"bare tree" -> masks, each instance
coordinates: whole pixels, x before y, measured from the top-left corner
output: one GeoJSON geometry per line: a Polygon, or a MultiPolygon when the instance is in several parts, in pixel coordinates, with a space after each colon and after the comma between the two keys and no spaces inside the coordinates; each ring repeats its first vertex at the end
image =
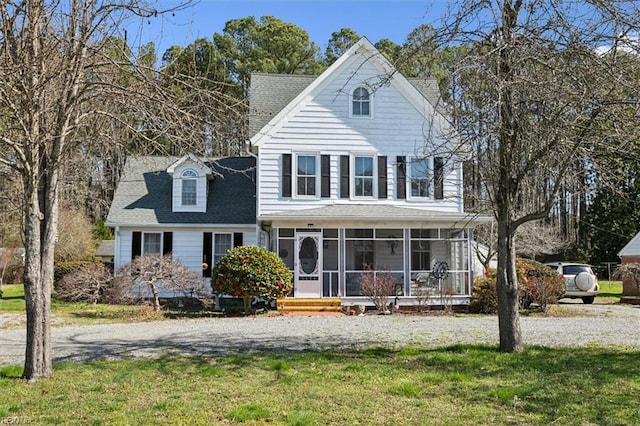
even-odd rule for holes
{"type": "MultiPolygon", "coordinates": [[[[197,76],[166,77],[141,57],[132,56],[123,43],[118,42],[119,28],[125,19],[140,17],[151,19],[166,12],[143,0],[18,0],[0,2],[0,108],[3,112],[0,122],[0,166],[12,170],[22,184],[22,229],[26,253],[24,281],[27,315],[27,336],[24,377],[31,381],[53,374],[50,338],[50,302],[53,277],[53,260],[58,224],[58,212],[62,181],[70,152],[87,152],[94,143],[104,142],[116,147],[137,147],[139,152],[167,153],[190,149],[197,153],[204,152],[211,139],[194,124],[213,120],[225,113],[223,96],[214,85],[201,85],[197,76]]],[[[184,3],[173,8],[173,12],[183,7],[184,3]]]]}
{"type": "MultiPolygon", "coordinates": [[[[558,227],[548,224],[543,221],[532,221],[524,224],[518,228],[514,236],[514,242],[516,254],[534,259],[538,256],[558,253],[569,246],[569,242],[558,227]]],[[[494,260],[497,254],[497,245],[496,224],[492,222],[487,224],[483,224],[477,227],[474,234],[476,241],[482,245],[476,246],[476,256],[486,270],[490,267],[490,262],[494,260]]]]}
{"type": "MultiPolygon", "coordinates": [[[[486,200],[497,223],[497,244],[498,260],[497,277],[500,349],[506,353],[523,350],[518,309],[518,286],[515,261],[517,230],[526,223],[546,218],[554,208],[579,210],[595,174],[603,180],[606,171],[598,168],[602,155],[613,149],[624,149],[624,142],[638,137],[633,131],[623,132],[630,116],[638,116],[638,79],[633,77],[636,66],[627,67],[629,60],[615,48],[603,53],[602,46],[615,46],[636,30],[637,3],[625,1],[582,2],[543,0],[466,0],[459,3],[455,15],[440,31],[450,46],[463,47],[454,68],[451,110],[459,133],[475,154],[476,172],[482,184],[477,194],[486,200]],[[579,196],[567,199],[567,188],[579,196]]],[[[637,49],[637,45],[629,44],[629,49],[637,49]]]]}
{"type": "Polygon", "coordinates": [[[632,262],[630,263],[626,263],[618,266],[612,275],[612,278],[617,279],[623,280],[623,281],[627,280],[633,284],[640,292],[640,263],[636,262],[632,262]]]}
{"type": "Polygon", "coordinates": [[[158,255],[146,255],[135,258],[130,264],[125,265],[118,270],[116,274],[118,280],[128,284],[129,291],[133,294],[152,300],[155,312],[161,309],[160,300],[161,294],[168,294],[172,297],[195,299],[205,302],[209,299],[211,294],[209,281],[204,281],[200,275],[192,271],[183,264],[169,255],[162,256],[158,255]]]}

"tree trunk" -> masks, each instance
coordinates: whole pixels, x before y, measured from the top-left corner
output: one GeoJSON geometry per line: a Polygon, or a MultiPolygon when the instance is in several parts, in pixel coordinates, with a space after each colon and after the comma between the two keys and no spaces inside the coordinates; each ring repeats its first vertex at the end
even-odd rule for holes
{"type": "Polygon", "coordinates": [[[161,308],[159,300],[159,294],[157,285],[155,283],[151,283],[150,285],[153,296],[153,307],[155,312],[160,312],[161,308]]]}
{"type": "Polygon", "coordinates": [[[54,254],[58,216],[58,172],[53,169],[48,169],[45,160],[39,166],[40,179],[24,177],[25,204],[24,221],[25,247],[25,268],[23,276],[27,319],[27,336],[23,377],[30,381],[53,375],[50,331],[51,309],[51,295],[53,284],[54,254]]]}
{"type": "Polygon", "coordinates": [[[511,221],[507,218],[498,218],[498,255],[497,278],[498,307],[500,350],[502,352],[521,352],[523,348],[519,316],[518,293],[518,286],[515,259],[515,250],[511,226],[511,221]]]}

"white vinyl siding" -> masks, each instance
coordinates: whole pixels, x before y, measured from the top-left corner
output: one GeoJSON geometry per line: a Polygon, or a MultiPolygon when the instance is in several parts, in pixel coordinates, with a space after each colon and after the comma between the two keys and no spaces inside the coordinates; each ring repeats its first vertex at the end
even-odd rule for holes
{"type": "Polygon", "coordinates": [[[198,273],[202,273],[203,232],[210,231],[221,234],[227,234],[231,236],[235,233],[239,232],[243,234],[243,245],[257,245],[257,230],[255,226],[247,226],[241,227],[227,226],[217,229],[213,226],[193,227],[163,227],[162,229],[152,230],[151,228],[141,229],[120,229],[119,234],[116,235],[116,262],[115,267],[118,268],[131,261],[131,257],[132,235],[134,230],[143,232],[143,242],[144,240],[144,234],[155,234],[162,235],[163,232],[173,232],[172,257],[178,260],[184,264],[190,269],[198,273]]]}
{"type": "MultiPolygon", "coordinates": [[[[365,81],[378,78],[381,72],[366,60],[350,61],[346,68],[328,80],[319,93],[293,108],[289,115],[271,138],[258,146],[258,215],[297,210],[350,202],[394,205],[419,209],[458,213],[463,212],[462,195],[462,171],[461,162],[446,165],[444,180],[444,200],[435,200],[431,197],[416,200],[404,199],[400,200],[395,197],[396,177],[395,160],[397,156],[414,156],[419,152],[433,152],[444,143],[439,132],[430,128],[430,121],[411,105],[400,91],[392,84],[377,88],[375,95],[375,116],[368,120],[351,119],[351,93],[344,87],[356,87],[354,80],[365,81]],[[316,152],[320,155],[330,155],[330,197],[311,200],[299,197],[283,200],[281,196],[281,163],[282,153],[316,152]],[[375,189],[371,198],[341,199],[339,191],[340,185],[340,156],[371,156],[374,152],[376,156],[386,156],[388,160],[387,173],[388,198],[379,200],[375,189]]],[[[377,175],[373,184],[377,186],[377,175]]],[[[353,191],[352,183],[349,191],[353,191]]]]}

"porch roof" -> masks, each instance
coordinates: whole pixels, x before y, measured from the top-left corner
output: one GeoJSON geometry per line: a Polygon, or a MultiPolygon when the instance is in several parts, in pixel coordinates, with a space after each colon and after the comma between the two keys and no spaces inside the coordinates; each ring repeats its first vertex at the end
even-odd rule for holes
{"type": "Polygon", "coordinates": [[[463,227],[473,227],[479,224],[491,221],[491,217],[468,213],[443,212],[439,211],[410,208],[387,205],[363,204],[335,204],[321,207],[298,210],[286,211],[258,216],[260,222],[307,222],[311,221],[343,223],[355,222],[357,224],[363,224],[373,222],[401,222],[405,224],[414,223],[422,225],[431,222],[435,225],[447,224],[447,226],[456,225],[463,227]]]}

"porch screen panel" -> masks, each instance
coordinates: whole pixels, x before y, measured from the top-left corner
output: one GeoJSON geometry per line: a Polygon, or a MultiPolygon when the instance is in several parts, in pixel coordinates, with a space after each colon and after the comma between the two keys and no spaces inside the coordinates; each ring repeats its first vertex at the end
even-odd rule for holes
{"type": "Polygon", "coordinates": [[[281,181],[282,189],[282,197],[291,197],[292,189],[292,154],[282,154],[282,177],[281,181]]]}

